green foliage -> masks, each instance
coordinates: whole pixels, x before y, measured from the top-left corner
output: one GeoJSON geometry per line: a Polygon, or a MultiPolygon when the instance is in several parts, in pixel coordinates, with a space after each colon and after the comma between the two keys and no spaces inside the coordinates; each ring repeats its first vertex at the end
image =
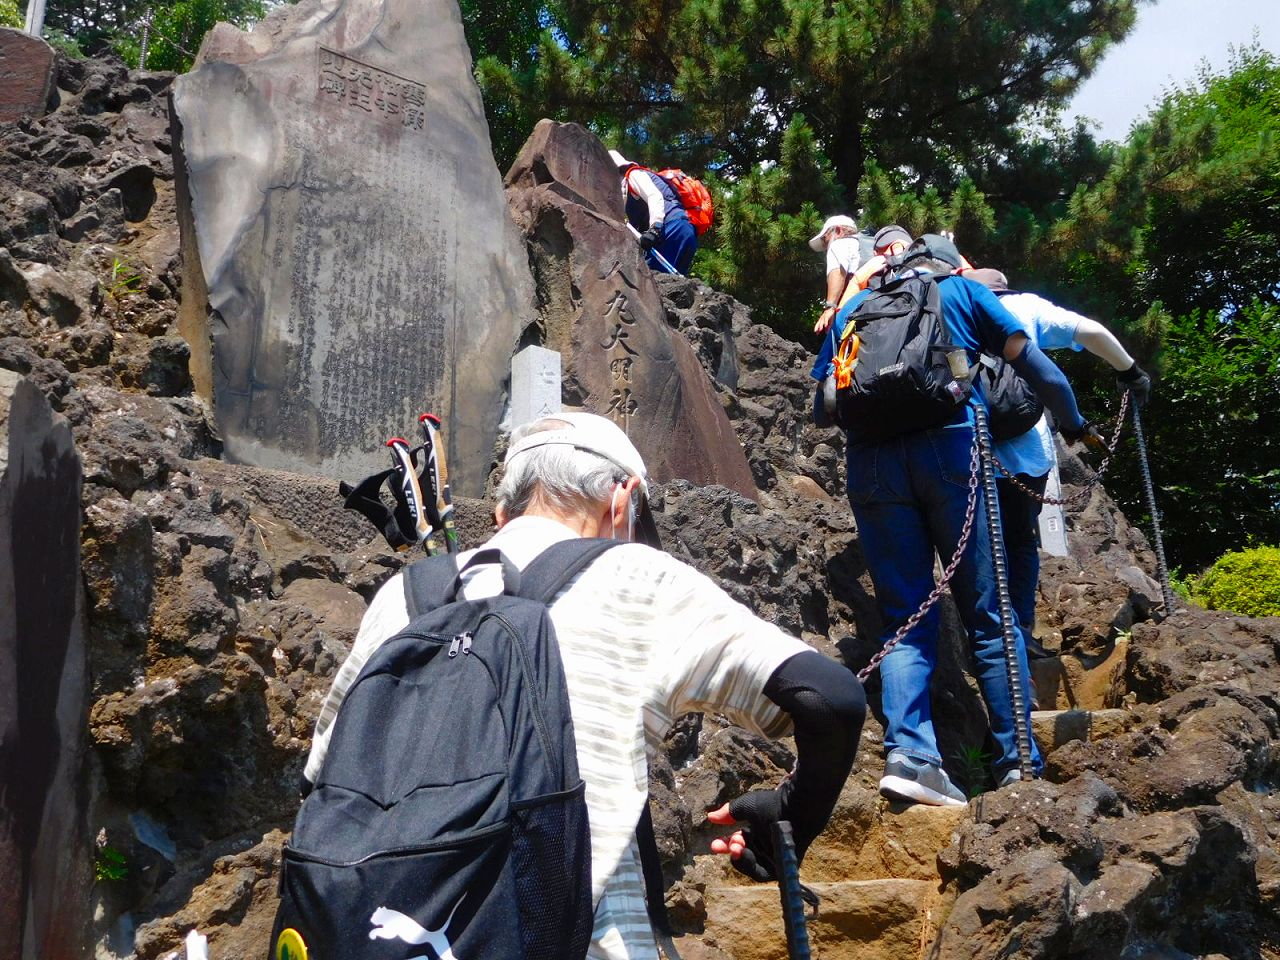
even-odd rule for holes
{"type": "Polygon", "coordinates": [[[973,799],[985,792],[988,781],[988,771],[992,756],[980,746],[969,745],[962,748],[953,755],[968,785],[968,798],[973,799]]]}
{"type": "Polygon", "coordinates": [[[1134,21],[1134,0],[914,0],[908,3],[859,0],[778,0],[768,3],[678,0],[662,5],[567,0],[549,11],[568,57],[553,59],[537,81],[559,99],[541,98],[627,132],[634,143],[657,142],[687,165],[716,164],[730,178],[745,176],[761,162],[780,160],[783,136],[798,114],[806,117],[848,200],[853,198],[869,156],[888,168],[911,168],[923,181],[949,187],[967,163],[1015,140],[1010,128],[1030,112],[1063,104],[1108,45],[1124,36],[1134,21]]]}
{"type": "Polygon", "coordinates": [[[1102,181],[1076,189],[1066,215],[1052,232],[1050,272],[1058,282],[1087,291],[1088,305],[1099,316],[1137,318],[1156,300],[1170,313],[1237,311],[1256,301],[1278,303],[1276,256],[1280,246],[1280,60],[1256,44],[1234,51],[1228,70],[1220,74],[1203,71],[1197,84],[1170,91],[1144,122],[1136,126],[1102,181]]]}
{"type": "Polygon", "coordinates": [[[96,848],[94,859],[94,870],[95,880],[102,881],[119,881],[125,879],[128,874],[128,867],[126,859],[123,853],[113,847],[104,844],[96,848]]]}
{"type": "Polygon", "coordinates": [[[76,40],[60,30],[46,28],[43,35],[45,41],[68,57],[74,59],[83,59],[86,55],[76,40]]]}
{"type": "MultiPolygon", "coordinates": [[[[1202,569],[1221,553],[1250,541],[1280,542],[1280,443],[1267,418],[1280,382],[1280,60],[1255,45],[1234,52],[1230,67],[1221,73],[1202,72],[1196,85],[1170,90],[1123,146],[1111,151],[1106,175],[1075,190],[1062,217],[1043,233],[1043,242],[1029,250],[1022,275],[1011,270],[1014,282],[1110,324],[1138,357],[1158,375],[1152,401],[1143,418],[1169,557],[1185,569],[1202,569]]],[[[1115,403],[1115,380],[1109,368],[1090,357],[1060,358],[1088,416],[1098,417],[1115,403]]],[[[1106,484],[1128,515],[1149,527],[1131,437],[1106,484]]]]}
{"type": "MultiPolygon", "coordinates": [[[[1208,312],[1147,318],[1157,326],[1162,374],[1143,419],[1168,553],[1186,568],[1201,568],[1229,546],[1246,544],[1251,536],[1264,542],[1280,542],[1280,434],[1273,428],[1271,411],[1280,392],[1280,305],[1255,303],[1228,318],[1208,312]]],[[[1136,466],[1111,475],[1107,486],[1133,518],[1143,513],[1136,466]]],[[[1130,437],[1122,463],[1135,464],[1134,446],[1130,437]]]]}
{"type": "Polygon", "coordinates": [[[117,257],[113,259],[112,267],[107,287],[107,292],[114,300],[119,301],[136,292],[140,289],[142,278],[135,266],[128,260],[117,257]]]}
{"type": "Polygon", "coordinates": [[[814,136],[803,117],[795,117],[784,135],[781,163],[753,171],[732,183],[717,179],[711,186],[718,210],[713,244],[703,244],[695,261],[694,272],[719,288],[727,290],[752,305],[754,319],[771,325],[797,340],[810,333],[823,287],[825,261],[810,250],[806,242],[820,227],[824,216],[811,198],[816,194],[829,210],[838,191],[832,172],[817,147],[814,136]]]}
{"type": "Polygon", "coordinates": [[[1225,554],[1196,582],[1195,599],[1209,609],[1224,610],[1247,616],[1280,616],[1280,547],[1258,547],[1225,554]]]}
{"type": "Polygon", "coordinates": [[[23,17],[16,0],[0,0],[0,27],[22,28],[24,24],[23,17]]]}
{"type": "MultiPolygon", "coordinates": [[[[822,294],[822,258],[784,247],[833,212],[851,212],[867,191],[904,210],[868,212],[866,222],[957,226],[975,244],[997,230],[988,180],[1017,181],[1014,165],[1036,164],[1034,201],[1062,202],[1079,181],[1079,164],[1053,165],[1078,144],[1050,126],[1052,111],[1066,102],[1108,46],[1132,27],[1137,0],[780,0],[767,3],[714,0],[675,0],[661,5],[575,0],[528,4],[499,0],[489,15],[483,0],[463,0],[462,9],[499,166],[505,169],[539,116],[580,122],[631,157],[716,175],[719,230],[706,238],[695,271],[752,305],[760,319],[794,335],[812,324],[811,303],[822,294]],[[1029,141],[1019,124],[1028,119],[1049,125],[1047,136],[1029,141]],[[768,206],[784,188],[788,202],[776,210],[768,206]],[[801,129],[813,146],[795,150],[801,129]]],[[[1029,243],[1023,210],[1008,235],[1029,243]]],[[[1091,139],[1080,130],[1083,155],[1097,153],[1091,139]]]]}
{"type": "Polygon", "coordinates": [[[1176,567],[1169,571],[1169,578],[1170,586],[1176,596],[1189,605],[1195,602],[1193,595],[1198,578],[1193,574],[1183,574],[1181,567],[1176,567]]]}
{"type": "MultiPolygon", "coordinates": [[[[243,27],[249,26],[265,14],[266,6],[263,0],[177,0],[171,3],[153,7],[146,69],[184,72],[190,69],[205,34],[220,21],[243,27]]],[[[131,68],[140,66],[142,30],[141,24],[137,24],[119,37],[113,46],[131,68]]]]}

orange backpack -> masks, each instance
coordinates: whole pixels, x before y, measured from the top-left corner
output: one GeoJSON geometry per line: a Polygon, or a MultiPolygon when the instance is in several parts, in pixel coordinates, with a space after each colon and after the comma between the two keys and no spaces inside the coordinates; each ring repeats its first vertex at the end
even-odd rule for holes
{"type": "Polygon", "coordinates": [[[668,183],[683,206],[692,225],[699,236],[711,227],[714,216],[714,207],[710,192],[702,182],[677,168],[669,168],[658,171],[654,171],[639,164],[633,164],[627,171],[628,176],[632,170],[639,169],[654,173],[668,183]]]}
{"type": "Polygon", "coordinates": [[[702,182],[677,168],[669,168],[656,172],[672,187],[685,209],[691,223],[699,236],[711,227],[714,216],[714,209],[711,194],[702,182]]]}

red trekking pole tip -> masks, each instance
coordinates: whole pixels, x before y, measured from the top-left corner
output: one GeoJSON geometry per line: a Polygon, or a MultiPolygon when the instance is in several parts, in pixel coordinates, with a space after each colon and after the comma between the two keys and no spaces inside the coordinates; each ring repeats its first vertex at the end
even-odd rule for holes
{"type": "Polygon", "coordinates": [[[386,447],[393,447],[398,444],[408,446],[407,441],[399,437],[392,437],[386,441],[386,447]]]}
{"type": "Polygon", "coordinates": [[[432,413],[422,413],[419,418],[419,423],[429,420],[437,429],[441,424],[441,419],[436,415],[432,413]]]}

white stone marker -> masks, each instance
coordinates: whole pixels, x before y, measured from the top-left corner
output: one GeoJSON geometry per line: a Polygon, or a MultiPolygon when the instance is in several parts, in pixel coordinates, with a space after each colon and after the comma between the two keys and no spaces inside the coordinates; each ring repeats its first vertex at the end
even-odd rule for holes
{"type": "Polygon", "coordinates": [[[561,411],[561,356],[559,352],[536,346],[529,346],[518,352],[512,359],[512,375],[510,429],[561,411]]]}
{"type": "MultiPolygon", "coordinates": [[[[1039,515],[1039,528],[1041,548],[1051,555],[1064,557],[1069,555],[1064,513],[1062,507],[1045,503],[1039,515]]],[[[1045,493],[1048,497],[1060,499],[1062,495],[1058,466],[1055,462],[1048,476],[1045,493]]]]}

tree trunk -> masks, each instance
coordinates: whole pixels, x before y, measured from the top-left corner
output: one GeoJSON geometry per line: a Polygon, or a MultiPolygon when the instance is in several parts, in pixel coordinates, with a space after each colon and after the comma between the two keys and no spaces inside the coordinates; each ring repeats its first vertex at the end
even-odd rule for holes
{"type": "Polygon", "coordinates": [[[858,185],[865,171],[865,154],[861,128],[862,116],[860,105],[852,105],[844,117],[836,123],[830,143],[830,150],[837,180],[843,188],[846,202],[851,207],[856,206],[858,185]]]}

